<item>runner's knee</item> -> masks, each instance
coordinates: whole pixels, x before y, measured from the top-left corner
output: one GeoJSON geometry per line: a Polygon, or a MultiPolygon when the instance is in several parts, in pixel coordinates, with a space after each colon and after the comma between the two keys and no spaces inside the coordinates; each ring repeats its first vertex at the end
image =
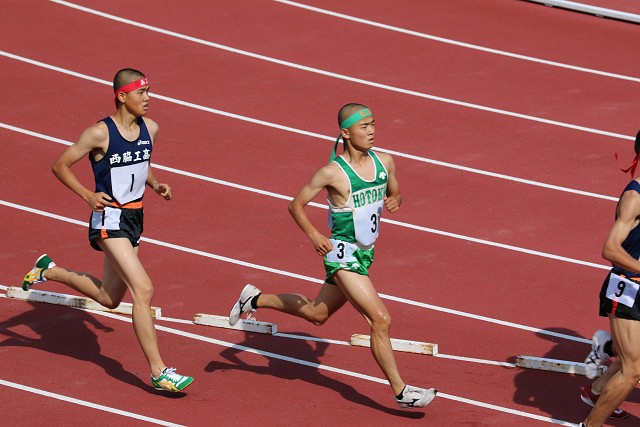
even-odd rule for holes
{"type": "Polygon", "coordinates": [[[132,286],[132,295],[134,299],[134,302],[150,303],[153,297],[154,293],[154,288],[151,281],[142,281],[144,282],[139,282],[132,286]]]}
{"type": "Polygon", "coordinates": [[[636,383],[640,382],[640,360],[635,360],[631,362],[622,361],[622,367],[620,372],[623,376],[628,378],[636,383]]]}
{"type": "Polygon", "coordinates": [[[108,309],[112,310],[118,307],[120,303],[120,300],[114,300],[106,299],[102,301],[98,301],[99,303],[108,309]]]}
{"type": "Polygon", "coordinates": [[[371,318],[370,322],[372,330],[383,331],[388,331],[391,326],[391,317],[389,313],[376,313],[376,315],[371,318]]]}
{"type": "Polygon", "coordinates": [[[99,288],[97,296],[94,298],[96,302],[109,309],[114,309],[118,307],[124,296],[124,291],[116,290],[107,286],[103,286],[99,288]]]}
{"type": "Polygon", "coordinates": [[[317,312],[312,312],[307,316],[307,320],[317,326],[322,326],[329,318],[330,317],[328,313],[319,311],[317,312]]]}

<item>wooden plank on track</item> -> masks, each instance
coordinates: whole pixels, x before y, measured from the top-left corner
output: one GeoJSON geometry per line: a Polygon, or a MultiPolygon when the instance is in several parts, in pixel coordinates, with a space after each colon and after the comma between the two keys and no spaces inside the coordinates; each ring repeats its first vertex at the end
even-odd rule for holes
{"type": "MultiPolygon", "coordinates": [[[[562,360],[521,355],[516,357],[516,366],[524,368],[535,369],[556,372],[583,375],[586,373],[584,363],[562,360]]],[[[598,376],[602,375],[606,370],[606,366],[598,366],[598,376]]]]}
{"type": "MultiPolygon", "coordinates": [[[[438,352],[438,344],[420,342],[408,340],[404,340],[391,338],[392,349],[395,351],[406,352],[429,355],[436,355],[438,352]]],[[[351,337],[351,345],[355,346],[370,347],[370,335],[353,334],[351,337]]]]}
{"type": "Polygon", "coordinates": [[[229,329],[268,334],[273,335],[277,333],[277,324],[275,324],[248,319],[249,320],[242,319],[234,326],[229,325],[229,318],[225,316],[198,313],[194,317],[194,322],[195,324],[229,329]]]}
{"type": "Polygon", "coordinates": [[[640,23],[640,15],[619,10],[595,6],[580,2],[564,0],[526,0],[526,1],[544,4],[546,6],[550,6],[591,14],[596,16],[610,18],[635,23],[640,23]]]}
{"type": "MultiPolygon", "coordinates": [[[[25,291],[17,287],[9,287],[7,290],[7,297],[22,300],[33,302],[40,302],[52,304],[61,305],[78,308],[132,315],[133,304],[122,302],[114,309],[109,309],[86,297],[36,290],[25,291]]],[[[158,307],[151,307],[151,313],[154,318],[161,319],[161,309],[158,307]]]]}

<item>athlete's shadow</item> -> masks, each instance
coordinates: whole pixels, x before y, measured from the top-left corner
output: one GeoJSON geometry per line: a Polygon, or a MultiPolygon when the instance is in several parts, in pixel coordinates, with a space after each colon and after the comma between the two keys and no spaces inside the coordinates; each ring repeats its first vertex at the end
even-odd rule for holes
{"type": "MultiPolygon", "coordinates": [[[[579,423],[586,417],[591,408],[580,400],[581,389],[592,382],[583,375],[544,371],[533,369],[517,368],[522,370],[515,378],[516,391],[513,402],[539,409],[553,418],[579,423]]],[[[535,334],[555,344],[544,356],[534,355],[538,357],[578,362],[583,362],[590,350],[590,345],[542,333],[535,334]]],[[[579,336],[575,331],[564,328],[545,328],[546,331],[574,336],[579,336]]],[[[630,414],[628,418],[619,421],[629,425],[640,425],[640,419],[630,414]]],[[[633,391],[628,399],[635,399],[633,391]]],[[[616,421],[609,419],[607,423],[616,423],[616,421]]],[[[510,362],[515,362],[515,358],[510,362]]]]}
{"type": "MultiPolygon", "coordinates": [[[[139,377],[125,370],[120,362],[101,354],[101,350],[96,333],[87,326],[91,325],[94,329],[112,333],[113,329],[100,323],[95,317],[85,311],[48,304],[31,302],[31,309],[4,321],[0,322],[0,339],[7,338],[0,342],[1,347],[28,347],[73,358],[84,361],[88,361],[102,367],[107,374],[118,380],[136,387],[153,394],[160,394],[148,383],[143,382],[139,377]],[[34,334],[23,335],[13,330],[24,325],[32,330],[34,334]]],[[[28,363],[42,363],[42,361],[29,361],[28,363]]]]}
{"type": "MultiPolygon", "coordinates": [[[[245,350],[237,346],[225,349],[219,354],[230,362],[212,361],[206,366],[205,371],[211,372],[235,369],[247,371],[260,375],[269,375],[288,380],[300,380],[338,392],[342,397],[351,402],[378,410],[395,416],[414,419],[419,419],[425,416],[424,412],[408,411],[386,407],[359,392],[349,385],[323,375],[319,369],[307,366],[301,366],[289,361],[279,359],[267,355],[268,366],[257,366],[249,365],[237,356],[245,350]]],[[[303,360],[313,365],[321,365],[320,358],[324,353],[329,344],[325,342],[308,341],[299,339],[287,339],[286,345],[287,353],[292,357],[303,360]]],[[[245,340],[238,345],[256,349],[274,348],[273,340],[281,340],[285,339],[254,333],[245,333],[245,340]]],[[[389,397],[393,399],[392,393],[389,388],[389,397]]],[[[277,350],[271,350],[272,353],[281,353],[277,350]]]]}

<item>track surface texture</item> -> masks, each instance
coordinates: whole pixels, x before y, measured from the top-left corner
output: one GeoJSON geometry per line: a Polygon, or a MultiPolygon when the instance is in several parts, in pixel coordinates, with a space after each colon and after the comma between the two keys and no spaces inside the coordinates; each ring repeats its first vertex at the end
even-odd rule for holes
{"type": "MultiPolygon", "coordinates": [[[[120,67],[140,68],[151,79],[150,117],[161,125],[152,161],[158,179],[171,185],[175,196],[167,203],[150,191],[145,198],[145,231],[139,254],[156,288],[153,303],[164,315],[155,322],[164,361],[196,379],[185,393],[166,395],[151,388],[148,369],[132,330],[130,317],[0,298],[0,395],[5,425],[166,425],[211,426],[253,422],[268,426],[365,425],[493,426],[574,425],[590,411],[578,397],[587,380],[582,376],[513,367],[518,354],[583,362],[594,330],[608,328],[608,322],[597,315],[599,289],[608,267],[599,254],[620,193],[630,178],[619,171],[613,153],[625,164],[632,158],[638,116],[640,26],[517,0],[276,1],[260,0],[111,1],[79,0],[75,2],[4,0],[0,17],[0,73],[4,101],[0,107],[0,285],[17,287],[40,253],[48,253],[59,265],[102,275],[102,255],[87,246],[88,206],[51,175],[51,164],[89,125],[114,112],[110,80],[120,67]],[[267,292],[315,295],[323,278],[322,262],[286,210],[291,197],[328,158],[337,131],[336,111],[347,102],[365,103],[376,117],[376,149],[393,154],[404,202],[399,212],[384,216],[371,277],[393,317],[392,338],[439,344],[439,357],[396,353],[401,375],[410,384],[439,389],[439,396],[426,410],[400,411],[368,349],[348,345],[351,334],[370,334],[364,319],[348,305],[321,327],[271,311],[256,311],[256,319],[278,324],[279,337],[189,324],[196,312],[227,316],[244,284],[251,283],[267,292]]],[[[635,389],[622,406],[631,416],[610,425],[631,426],[640,424],[640,393],[635,389]]],[[[306,209],[317,226],[327,221],[324,194],[306,209]]],[[[93,180],[87,159],[73,168],[87,187],[93,180]]],[[[73,293],[60,284],[46,282],[37,289],[73,293]]],[[[600,1],[597,6],[615,8],[620,1],[600,1]]]]}

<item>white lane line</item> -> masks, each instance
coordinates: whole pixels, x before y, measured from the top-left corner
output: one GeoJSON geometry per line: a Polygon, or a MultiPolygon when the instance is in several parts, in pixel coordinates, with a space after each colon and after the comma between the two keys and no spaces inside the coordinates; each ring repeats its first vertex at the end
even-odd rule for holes
{"type": "MultiPolygon", "coordinates": [[[[389,385],[386,380],[346,370],[265,351],[174,329],[156,324],[156,329],[184,337],[239,350],[263,356],[301,365],[324,370],[352,377],[389,385]]],[[[86,406],[140,419],[162,425],[175,426],[179,425],[165,422],[103,406],[60,395],[21,385],[0,380],[0,384],[74,403],[86,406]]],[[[497,411],[557,424],[570,426],[575,425],[564,421],[512,409],[445,393],[439,391],[438,396],[443,398],[497,411]]],[[[497,362],[488,360],[441,354],[437,356],[441,358],[509,367],[515,367],[515,365],[504,362],[497,362]]],[[[130,323],[131,319],[115,314],[77,308],[98,315],[102,315],[130,323]]],[[[276,334],[282,337],[311,340],[310,337],[299,336],[284,334],[276,334]]],[[[350,343],[316,338],[312,340],[317,341],[348,345],[350,343]]],[[[185,323],[189,322],[181,319],[162,318],[155,321],[172,321],[178,323],[185,323]]]]}
{"type": "Polygon", "coordinates": [[[503,412],[512,413],[510,414],[526,417],[559,425],[571,427],[579,427],[579,425],[571,422],[556,419],[532,414],[525,412],[502,407],[470,399],[459,397],[445,393],[438,392],[438,396],[447,399],[485,408],[503,412]]]}
{"type": "Polygon", "coordinates": [[[609,270],[612,267],[604,265],[548,253],[524,248],[511,245],[493,242],[488,240],[475,238],[468,236],[410,224],[400,222],[386,218],[382,218],[381,221],[384,222],[430,233],[457,239],[500,248],[522,253],[566,262],[601,269],[609,270]]]}
{"type": "MultiPolygon", "coordinates": [[[[492,365],[506,367],[515,368],[518,366],[514,363],[497,361],[463,356],[452,355],[440,353],[438,353],[430,357],[437,357],[445,359],[453,360],[471,363],[492,365]]],[[[351,347],[351,343],[347,341],[313,337],[301,335],[288,334],[279,332],[273,335],[273,336],[300,340],[326,343],[351,347]]],[[[159,320],[167,320],[165,317],[159,320]]]]}
{"type": "MultiPolygon", "coordinates": [[[[506,367],[515,368],[518,366],[514,363],[497,361],[463,356],[452,355],[440,353],[438,353],[431,357],[439,357],[445,359],[453,360],[471,363],[483,364],[506,367]]],[[[351,343],[347,341],[293,334],[278,332],[271,335],[273,336],[282,338],[324,343],[352,347],[351,343]]],[[[156,322],[161,321],[183,324],[194,325],[194,321],[185,319],[169,318],[164,316],[155,320],[156,322]]],[[[86,310],[92,312],[92,310],[86,310]]]]}
{"type": "MultiPolygon", "coordinates": [[[[314,368],[365,380],[385,385],[389,384],[387,380],[331,366],[308,361],[262,350],[191,333],[176,329],[167,327],[160,325],[156,325],[156,329],[162,331],[192,339],[201,341],[228,348],[232,348],[250,353],[314,368]]],[[[552,418],[526,412],[453,395],[438,391],[438,396],[447,399],[505,413],[561,425],[574,426],[575,424],[552,418]]],[[[131,319],[117,314],[105,312],[92,312],[98,315],[112,318],[131,323],[131,319]]]]}
{"type": "MultiPolygon", "coordinates": [[[[587,343],[591,343],[591,341],[583,338],[564,334],[492,318],[411,300],[384,294],[380,294],[381,298],[431,310],[459,316],[518,329],[530,331],[535,333],[558,337],[569,340],[587,343]]],[[[264,266],[219,255],[157,240],[142,236],[141,240],[153,244],[187,253],[221,261],[245,267],[268,272],[309,282],[318,284],[322,284],[323,280],[282,270],[264,266]]],[[[87,221],[80,221],[59,215],[1,200],[0,204],[12,208],[28,212],[49,218],[55,219],[77,225],[87,227],[87,221]]]]}
{"type": "MultiPolygon", "coordinates": [[[[608,269],[611,267],[595,263],[548,253],[487,240],[412,224],[398,221],[382,217],[381,222],[396,225],[401,227],[443,236],[456,239],[499,248],[541,257],[553,259],[570,263],[603,269],[608,269]]],[[[213,183],[278,199],[289,201],[293,200],[293,197],[284,195],[209,177],[153,163],[153,167],[158,170],[163,170],[180,175],[213,183]]],[[[60,139],[47,137],[44,135],[27,131],[22,133],[67,145],[71,145],[71,143],[60,139]]],[[[309,206],[321,208],[326,210],[329,206],[310,201],[309,206]]],[[[20,132],[20,129],[0,123],[0,129],[2,127],[20,132]]]]}
{"type": "MultiPolygon", "coordinates": [[[[603,269],[610,269],[609,266],[558,255],[543,252],[472,237],[459,234],[426,227],[398,221],[386,218],[381,218],[382,222],[429,233],[485,245],[552,259],[580,265],[603,269]]],[[[291,201],[292,197],[272,192],[217,179],[157,164],[152,164],[155,169],[162,170],[197,179],[222,185],[271,197],[284,200],[291,201]]],[[[327,205],[312,202],[308,205],[325,209],[329,209],[327,205]]],[[[65,141],[59,140],[55,141],[69,146],[72,143],[65,141]]],[[[4,124],[0,123],[0,127],[6,127],[4,124]]]]}
{"type": "Polygon", "coordinates": [[[510,111],[433,95],[349,76],[270,57],[212,42],[157,27],[109,14],[61,0],[49,0],[55,3],[129,25],[195,43],[279,65],[312,73],[389,91],[449,104],[507,116],[580,131],[618,138],[632,140],[636,139],[621,134],[558,121],[510,111]]]}
{"type": "MultiPolygon", "coordinates": [[[[483,170],[431,159],[388,149],[381,147],[376,147],[377,151],[388,153],[396,156],[434,165],[486,176],[559,191],[607,200],[617,201],[618,199],[614,197],[586,191],[565,187],[483,170]]],[[[154,93],[152,96],[158,99],[186,107],[267,127],[319,139],[334,142],[336,138],[286,126],[203,106],[154,93]]],[[[111,82],[82,74],[2,51],[0,51],[0,55],[43,68],[110,86],[111,82]]],[[[58,142],[62,140],[19,128],[6,124],[1,124],[4,128],[58,142]]],[[[634,136],[627,139],[633,140],[634,136]]],[[[70,144],[65,141],[60,143],[70,144]]]]}
{"type": "Polygon", "coordinates": [[[438,353],[432,356],[434,357],[465,362],[483,364],[514,368],[518,367],[515,363],[495,361],[491,360],[475,358],[438,353]]]}
{"type": "Polygon", "coordinates": [[[385,24],[370,20],[356,17],[288,0],[273,0],[279,3],[342,19],[354,22],[421,38],[479,51],[518,59],[562,68],[624,80],[636,82],[640,82],[640,78],[613,73],[609,72],[552,61],[534,57],[486,47],[428,34],[399,27],[385,24]]]}
{"type": "Polygon", "coordinates": [[[183,427],[182,425],[154,418],[110,407],[86,401],[55,393],[50,392],[21,384],[0,379],[0,385],[40,395],[78,405],[111,413],[159,425],[174,427],[183,427]]]}
{"type": "MultiPolygon", "coordinates": [[[[451,355],[440,353],[435,354],[431,357],[439,357],[445,359],[455,360],[465,362],[491,365],[516,368],[518,366],[514,363],[497,361],[463,356],[451,355]]],[[[271,335],[282,338],[292,339],[338,345],[350,347],[353,346],[348,341],[317,337],[278,332],[271,335]]],[[[174,318],[163,316],[154,320],[156,322],[166,322],[190,325],[194,326],[195,325],[193,320],[174,318]]],[[[71,307],[86,311],[93,313],[97,311],[95,310],[77,307],[71,307]]],[[[0,298],[7,298],[7,295],[0,293],[0,298]]],[[[6,286],[0,285],[0,289],[6,290],[6,286]]]]}

